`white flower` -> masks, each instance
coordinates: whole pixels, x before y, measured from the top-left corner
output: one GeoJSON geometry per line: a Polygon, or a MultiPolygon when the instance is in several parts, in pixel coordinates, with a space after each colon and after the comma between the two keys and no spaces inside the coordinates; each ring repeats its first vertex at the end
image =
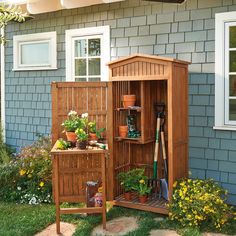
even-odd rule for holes
{"type": "Polygon", "coordinates": [[[72,110],[68,113],[68,116],[73,116],[77,115],[77,112],[72,110]]]}
{"type": "Polygon", "coordinates": [[[30,205],[34,205],[37,204],[37,199],[34,197],[32,197],[29,202],[30,205]]]}
{"type": "Polygon", "coordinates": [[[88,117],[88,113],[84,113],[80,116],[83,118],[87,118],[88,117]]]}
{"type": "Polygon", "coordinates": [[[18,185],[17,190],[19,190],[20,192],[21,188],[20,185],[19,187],[18,185]]]}

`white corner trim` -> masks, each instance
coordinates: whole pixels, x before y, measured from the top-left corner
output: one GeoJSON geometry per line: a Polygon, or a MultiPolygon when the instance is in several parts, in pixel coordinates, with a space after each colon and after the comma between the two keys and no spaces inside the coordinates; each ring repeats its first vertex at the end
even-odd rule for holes
{"type": "Polygon", "coordinates": [[[236,22],[236,11],[232,12],[219,13],[215,14],[215,124],[214,129],[218,129],[223,130],[223,127],[225,127],[225,130],[234,130],[233,128],[234,126],[230,124],[226,124],[228,119],[225,115],[225,111],[227,107],[225,107],[225,98],[227,94],[226,95],[225,84],[225,74],[226,76],[225,69],[225,51],[226,39],[227,35],[225,35],[226,25],[231,22],[236,22]]]}
{"type": "Polygon", "coordinates": [[[36,34],[19,35],[13,36],[13,71],[21,71],[30,70],[28,71],[37,70],[53,70],[57,69],[57,42],[56,31],[52,31],[54,32],[34,33],[36,34]],[[49,44],[49,54],[50,64],[48,65],[20,65],[20,44],[35,43],[39,42],[38,43],[44,42],[48,42],[49,44]]]}
{"type": "Polygon", "coordinates": [[[236,127],[234,126],[228,126],[224,125],[226,126],[213,126],[213,129],[216,130],[221,130],[232,131],[236,131],[236,127]]]}
{"type": "Polygon", "coordinates": [[[72,42],[74,37],[83,37],[95,35],[101,35],[102,48],[101,49],[101,62],[102,66],[105,66],[105,69],[101,71],[101,80],[104,81],[108,81],[109,73],[108,66],[106,65],[110,60],[110,26],[106,26],[92,27],[77,29],[66,30],[66,35],[65,39],[66,47],[66,81],[74,81],[73,79],[72,70],[73,72],[72,64],[73,66],[72,60],[73,50],[73,44],[72,42]]]}
{"type": "MultiPolygon", "coordinates": [[[[3,141],[6,142],[6,130],[5,125],[6,127],[5,116],[5,48],[4,44],[1,44],[1,121],[3,136],[3,141]]],[[[4,28],[1,28],[1,36],[3,36],[5,35],[5,31],[4,28]]]]}

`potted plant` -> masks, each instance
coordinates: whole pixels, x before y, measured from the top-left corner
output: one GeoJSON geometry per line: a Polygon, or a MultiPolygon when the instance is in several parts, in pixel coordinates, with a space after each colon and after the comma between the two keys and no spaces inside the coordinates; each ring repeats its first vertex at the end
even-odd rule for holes
{"type": "Polygon", "coordinates": [[[87,148],[88,134],[84,129],[80,128],[78,128],[75,132],[77,136],[77,142],[78,140],[77,145],[78,143],[77,147],[82,150],[87,148]]]}
{"type": "Polygon", "coordinates": [[[64,131],[66,134],[67,140],[73,143],[76,143],[76,139],[77,137],[75,133],[75,131],[79,126],[80,128],[80,119],[76,111],[71,110],[68,114],[68,118],[62,123],[63,128],[64,126],[64,131]]]}
{"type": "Polygon", "coordinates": [[[89,134],[90,140],[94,141],[98,141],[97,140],[102,138],[101,134],[105,131],[105,128],[103,128],[97,129],[96,123],[94,120],[93,122],[89,122],[88,124],[89,134]]]}
{"type": "Polygon", "coordinates": [[[141,169],[137,168],[126,172],[121,172],[118,174],[118,178],[121,182],[121,184],[123,187],[125,192],[124,194],[125,200],[129,201],[132,200],[132,192],[138,184],[138,182],[143,175],[144,173],[144,169],[141,169]]]}
{"type": "Polygon", "coordinates": [[[151,189],[151,187],[148,187],[147,182],[147,176],[143,176],[139,181],[137,185],[135,186],[135,190],[138,192],[139,196],[139,202],[141,203],[145,203],[147,201],[147,197],[149,196],[146,196],[150,193],[151,189]]]}

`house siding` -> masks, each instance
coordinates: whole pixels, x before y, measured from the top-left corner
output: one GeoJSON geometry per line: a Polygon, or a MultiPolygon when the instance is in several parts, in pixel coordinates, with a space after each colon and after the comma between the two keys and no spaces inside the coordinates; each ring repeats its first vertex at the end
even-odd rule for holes
{"type": "Polygon", "coordinates": [[[36,15],[34,19],[23,24],[12,23],[7,29],[7,37],[9,41],[6,47],[6,137],[7,143],[18,148],[31,142],[36,139],[36,133],[49,134],[51,127],[51,106],[50,85],[51,81],[65,81],[65,30],[95,26],[110,25],[111,31],[111,59],[136,53],[141,53],[161,55],[191,61],[189,79],[189,166],[193,177],[206,178],[213,178],[221,183],[223,187],[229,190],[229,201],[236,205],[236,132],[213,130],[214,122],[214,84],[215,20],[215,13],[236,10],[236,0],[188,0],[182,5],[145,2],[137,0],[129,0],[110,4],[102,4],[89,7],[36,15]],[[16,72],[12,71],[13,64],[12,39],[13,35],[57,31],[57,57],[58,69],[51,71],[29,71],[16,72]]]}

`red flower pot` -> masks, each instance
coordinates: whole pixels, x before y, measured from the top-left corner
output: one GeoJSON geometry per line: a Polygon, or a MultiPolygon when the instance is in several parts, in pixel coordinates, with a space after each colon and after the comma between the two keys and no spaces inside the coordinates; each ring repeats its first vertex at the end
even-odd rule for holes
{"type": "Polygon", "coordinates": [[[127,137],[128,131],[128,126],[119,126],[119,136],[123,138],[127,137]]]}
{"type": "Polygon", "coordinates": [[[139,195],[139,202],[143,204],[144,203],[147,201],[147,195],[139,195]]]}
{"type": "Polygon", "coordinates": [[[128,108],[130,106],[134,106],[136,101],[136,95],[124,95],[122,96],[123,106],[124,108],[128,108]]]}
{"type": "Polygon", "coordinates": [[[95,134],[97,133],[89,133],[90,140],[95,141],[99,140],[98,139],[97,135],[95,134]]]}
{"type": "Polygon", "coordinates": [[[125,200],[127,201],[131,201],[132,199],[132,193],[130,192],[125,192],[124,195],[125,200]]]}
{"type": "Polygon", "coordinates": [[[66,132],[66,134],[67,140],[73,143],[76,143],[77,139],[77,134],[76,136],[75,132],[66,132]]]}

